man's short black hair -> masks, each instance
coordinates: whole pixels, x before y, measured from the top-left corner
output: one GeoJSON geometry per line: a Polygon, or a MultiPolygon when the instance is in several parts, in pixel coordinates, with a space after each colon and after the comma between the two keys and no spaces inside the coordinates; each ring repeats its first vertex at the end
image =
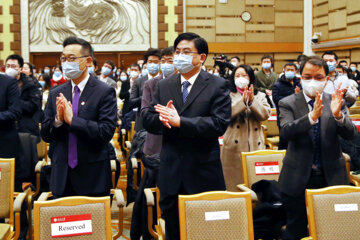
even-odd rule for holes
{"type": "Polygon", "coordinates": [[[323,58],[325,54],[326,55],[333,55],[334,56],[336,61],[338,60],[338,58],[337,54],[333,51],[326,51],[322,54],[321,58],[323,58]]]}
{"type": "Polygon", "coordinates": [[[301,63],[306,61],[308,58],[309,57],[303,54],[300,54],[299,56],[298,54],[297,61],[300,65],[301,63]]]}
{"type": "Polygon", "coordinates": [[[206,40],[197,34],[190,32],[180,34],[175,40],[174,43],[174,47],[176,50],[177,45],[182,41],[184,40],[193,41],[196,49],[197,49],[199,55],[200,54],[204,54],[208,55],[208,45],[206,40]]]}
{"type": "Polygon", "coordinates": [[[104,63],[111,65],[112,69],[111,67],[111,70],[114,70],[115,66],[114,62],[110,60],[107,60],[103,63],[106,64],[104,63]]]}
{"type": "Polygon", "coordinates": [[[350,62],[350,65],[354,64],[357,68],[358,67],[358,63],[354,62],[350,62]]]}
{"type": "Polygon", "coordinates": [[[261,59],[261,63],[264,59],[270,59],[271,63],[273,63],[273,59],[272,56],[268,55],[264,55],[261,59]]]}
{"type": "Polygon", "coordinates": [[[147,63],[149,56],[154,56],[159,57],[160,60],[161,56],[161,50],[157,48],[150,48],[145,52],[144,57],[144,63],[147,63]]]}
{"type": "Polygon", "coordinates": [[[174,47],[172,46],[165,48],[161,51],[161,57],[166,56],[173,55],[174,53],[174,47]]]}
{"type": "Polygon", "coordinates": [[[338,62],[340,63],[338,64],[345,63],[346,63],[347,66],[347,61],[346,60],[342,60],[338,62]]]}
{"type": "Polygon", "coordinates": [[[82,47],[82,53],[83,55],[92,57],[94,56],[93,51],[91,44],[87,41],[83,39],[73,36],[66,38],[63,43],[63,47],[65,47],[69,45],[76,44],[81,45],[82,47]]]}
{"type": "Polygon", "coordinates": [[[233,58],[232,56],[230,60],[235,59],[237,59],[240,63],[240,58],[237,56],[233,56],[233,58]]]}
{"type": "Polygon", "coordinates": [[[20,55],[16,54],[11,54],[13,55],[9,55],[6,59],[6,63],[8,60],[17,60],[20,67],[21,68],[23,67],[24,61],[22,57],[20,55]]]}
{"type": "Polygon", "coordinates": [[[131,64],[130,68],[133,67],[134,67],[138,68],[139,71],[141,71],[141,66],[140,68],[139,64],[135,63],[133,64],[131,64]]]}
{"type": "Polygon", "coordinates": [[[297,69],[296,64],[295,64],[291,62],[287,63],[286,63],[283,68],[285,69],[287,66],[292,66],[296,69],[295,70],[297,69]]]}
{"type": "Polygon", "coordinates": [[[55,69],[58,68],[59,68],[62,73],[62,66],[61,65],[57,65],[56,64],[55,69]]]}
{"type": "Polygon", "coordinates": [[[307,63],[308,63],[315,66],[322,67],[324,69],[326,76],[328,75],[329,71],[328,65],[327,64],[321,57],[317,56],[310,56],[306,61],[302,62],[300,69],[300,74],[302,74],[304,67],[307,63]]]}

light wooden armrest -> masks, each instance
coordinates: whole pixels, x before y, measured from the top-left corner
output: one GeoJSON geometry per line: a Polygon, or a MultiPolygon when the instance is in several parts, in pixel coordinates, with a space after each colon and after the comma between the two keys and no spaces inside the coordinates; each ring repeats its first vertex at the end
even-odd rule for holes
{"type": "Polygon", "coordinates": [[[268,130],[268,129],[266,125],[261,125],[261,126],[265,132],[266,131],[268,130]]]}
{"type": "Polygon", "coordinates": [[[38,201],[45,201],[50,197],[52,196],[52,193],[50,192],[43,192],[39,197],[37,200],[38,201]]]}
{"type": "Polygon", "coordinates": [[[137,159],[135,158],[131,158],[132,167],[133,169],[137,169],[138,167],[137,159]]]}
{"type": "Polygon", "coordinates": [[[256,193],[254,191],[242,184],[238,184],[240,185],[237,185],[237,187],[240,191],[244,192],[248,192],[252,195],[251,196],[252,201],[256,201],[254,202],[258,201],[258,199],[256,193]]]}
{"type": "Polygon", "coordinates": [[[160,218],[158,222],[159,225],[161,230],[161,234],[162,236],[166,236],[165,225],[165,220],[162,218],[160,218]]]}
{"type": "Polygon", "coordinates": [[[110,160],[111,166],[111,171],[114,172],[116,171],[116,160],[110,160]]]}
{"type": "Polygon", "coordinates": [[[310,236],[308,237],[303,238],[300,240],[310,240],[314,239],[310,236]]]}
{"type": "Polygon", "coordinates": [[[350,162],[351,161],[351,157],[347,154],[343,152],[342,154],[344,158],[345,162],[350,162]]]}
{"type": "Polygon", "coordinates": [[[144,192],[146,199],[147,206],[153,206],[155,205],[154,196],[152,190],[150,188],[146,188],[145,187],[144,192]]]}
{"type": "Polygon", "coordinates": [[[125,206],[125,202],[123,194],[121,190],[120,189],[116,189],[115,188],[114,193],[116,199],[116,203],[119,208],[122,207],[123,207],[125,206]]]}
{"type": "Polygon", "coordinates": [[[46,165],[46,161],[42,160],[44,161],[38,161],[35,167],[35,173],[40,173],[43,166],[46,165]]]}
{"type": "Polygon", "coordinates": [[[126,135],[126,130],[125,129],[121,129],[121,133],[124,135],[126,135]]]}
{"type": "Polygon", "coordinates": [[[114,234],[112,239],[119,239],[123,232],[123,218],[124,212],[123,214],[123,209],[125,205],[124,197],[122,191],[119,189],[117,189],[113,190],[112,188],[111,192],[113,192],[115,196],[116,202],[117,205],[119,209],[118,216],[118,230],[115,235],[114,234]]]}
{"type": "Polygon", "coordinates": [[[13,211],[15,212],[19,212],[21,211],[21,207],[26,198],[27,194],[26,192],[22,192],[15,198],[14,202],[13,211]]]}
{"type": "Polygon", "coordinates": [[[130,141],[126,141],[125,144],[126,148],[131,149],[131,142],[130,141]]]}

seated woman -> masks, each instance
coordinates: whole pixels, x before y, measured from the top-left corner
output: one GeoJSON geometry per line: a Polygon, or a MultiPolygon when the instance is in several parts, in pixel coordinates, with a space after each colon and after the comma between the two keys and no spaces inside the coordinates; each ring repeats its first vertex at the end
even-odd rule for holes
{"type": "Polygon", "coordinates": [[[242,183],[243,183],[243,176],[241,160],[241,152],[246,152],[265,149],[265,142],[263,133],[261,127],[261,123],[269,118],[271,113],[271,109],[267,101],[265,94],[254,88],[255,77],[253,69],[247,65],[239,65],[233,72],[229,81],[230,93],[232,104],[232,116],[230,125],[224,135],[223,140],[224,142],[221,153],[221,157],[227,190],[232,191],[236,190],[236,185],[242,183]]]}

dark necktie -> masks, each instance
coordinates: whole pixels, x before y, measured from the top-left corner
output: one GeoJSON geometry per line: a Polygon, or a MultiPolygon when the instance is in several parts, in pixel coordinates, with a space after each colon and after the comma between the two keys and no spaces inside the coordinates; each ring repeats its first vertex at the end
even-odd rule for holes
{"type": "MultiPolygon", "coordinates": [[[[314,151],[314,164],[318,170],[321,169],[321,118],[318,118],[318,122],[313,126],[313,133],[314,151]]],[[[314,104],[314,100],[310,100],[309,103],[313,109],[314,104]]]]}
{"type": "Polygon", "coordinates": [[[183,103],[185,103],[188,96],[189,95],[188,88],[191,84],[187,81],[184,81],[183,84],[183,91],[182,95],[183,99],[183,103]]]}
{"type": "MultiPolygon", "coordinates": [[[[76,134],[69,131],[68,155],[68,163],[69,167],[74,168],[78,165],[77,145],[77,141],[76,134]]],[[[78,114],[79,99],[80,95],[80,90],[77,85],[74,88],[74,93],[72,103],[73,116],[77,116],[78,114]]]]}

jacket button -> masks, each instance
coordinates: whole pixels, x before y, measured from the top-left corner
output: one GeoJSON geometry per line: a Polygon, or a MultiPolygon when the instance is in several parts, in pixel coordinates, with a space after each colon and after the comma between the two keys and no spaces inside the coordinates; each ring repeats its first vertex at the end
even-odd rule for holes
{"type": "Polygon", "coordinates": [[[259,130],[257,129],[259,128],[255,128],[255,131],[259,130]]]}
{"type": "Polygon", "coordinates": [[[260,143],[262,142],[258,142],[258,145],[262,144],[260,143]]]}
{"type": "Polygon", "coordinates": [[[238,130],[240,127],[240,125],[237,125],[238,130]]]}
{"type": "Polygon", "coordinates": [[[235,144],[238,144],[238,140],[235,140],[235,144]]]}

